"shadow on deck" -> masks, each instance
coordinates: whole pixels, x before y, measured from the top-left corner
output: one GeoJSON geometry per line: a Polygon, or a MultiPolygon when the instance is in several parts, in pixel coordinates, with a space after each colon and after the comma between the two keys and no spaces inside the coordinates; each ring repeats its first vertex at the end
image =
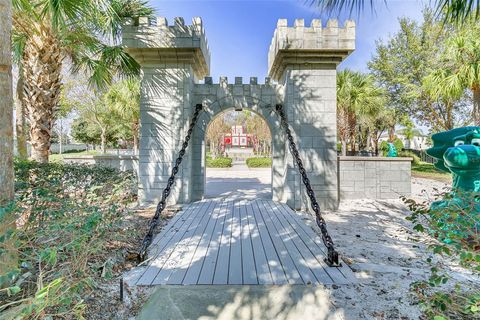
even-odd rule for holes
{"type": "Polygon", "coordinates": [[[345,264],[341,267],[328,267],[323,260],[325,256],[325,249],[319,235],[307,225],[299,214],[283,204],[264,199],[248,200],[208,199],[185,206],[183,211],[176,215],[155,238],[151,245],[149,255],[150,259],[145,266],[135,268],[124,278],[128,284],[145,286],[156,285],[231,285],[342,284],[355,282],[355,277],[351,269],[345,264]]]}

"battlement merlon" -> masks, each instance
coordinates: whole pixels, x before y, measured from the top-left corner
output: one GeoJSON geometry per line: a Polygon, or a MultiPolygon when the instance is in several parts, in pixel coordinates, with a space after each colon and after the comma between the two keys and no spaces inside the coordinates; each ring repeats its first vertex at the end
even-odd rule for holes
{"type": "Polygon", "coordinates": [[[174,18],[174,25],[169,25],[165,17],[159,17],[152,19],[145,17],[141,17],[134,19],[126,19],[123,24],[122,35],[122,41],[128,53],[134,57],[141,65],[152,64],[191,64],[197,80],[209,75],[210,69],[210,53],[203,25],[201,18],[197,17],[193,18],[191,25],[185,25],[184,19],[180,17],[174,18]]]}
{"type": "Polygon", "coordinates": [[[296,64],[310,64],[315,65],[322,64],[337,65],[355,50],[355,22],[351,20],[346,21],[343,28],[338,28],[338,20],[329,20],[325,28],[322,28],[322,21],[317,19],[312,20],[310,27],[305,27],[303,19],[296,19],[293,27],[288,27],[288,23],[286,19],[279,19],[272,40],[269,50],[268,58],[269,68],[269,76],[278,81],[281,77],[287,65],[296,64]]]}

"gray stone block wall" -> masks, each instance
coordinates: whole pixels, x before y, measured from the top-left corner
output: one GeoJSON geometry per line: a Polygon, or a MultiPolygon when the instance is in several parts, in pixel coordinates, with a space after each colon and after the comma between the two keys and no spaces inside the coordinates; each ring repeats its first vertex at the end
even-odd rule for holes
{"type": "Polygon", "coordinates": [[[283,102],[283,96],[284,86],[270,83],[269,79],[265,79],[265,84],[259,84],[256,77],[250,78],[250,84],[244,84],[242,77],[236,77],[233,82],[222,76],[216,84],[211,78],[206,78],[203,84],[195,84],[194,89],[194,104],[201,103],[204,107],[204,111],[201,116],[199,124],[195,129],[191,152],[193,156],[192,167],[192,199],[197,200],[203,197],[205,185],[205,136],[209,123],[223,112],[229,110],[250,110],[261,116],[269,126],[272,136],[272,156],[273,160],[272,171],[272,192],[274,200],[286,202],[287,197],[285,192],[290,186],[285,183],[285,138],[281,131],[279,119],[273,111],[275,104],[283,102]]]}
{"type": "Polygon", "coordinates": [[[287,202],[291,208],[300,209],[308,208],[308,199],[300,176],[288,148],[278,116],[274,111],[275,105],[279,103],[283,105],[311,183],[322,208],[334,209],[338,203],[336,143],[336,67],[355,48],[355,25],[350,20],[340,29],[336,20],[330,20],[324,28],[319,20],[313,20],[311,27],[305,27],[302,19],[297,19],[292,27],[288,27],[286,19],[279,20],[269,51],[269,75],[264,84],[259,84],[257,77],[251,77],[246,84],[241,77],[235,77],[230,84],[224,76],[215,84],[209,76],[210,54],[201,18],[194,18],[188,27],[181,18],[176,18],[174,25],[169,25],[164,18],[157,18],[156,23],[141,16],[137,21],[130,20],[124,25],[123,39],[128,51],[142,66],[142,70],[139,169],[139,201],[144,204],[158,201],[166,184],[186,133],[194,106],[201,103],[204,108],[181,166],[168,203],[185,203],[203,198],[205,183],[205,132],[211,120],[227,109],[247,109],[256,112],[265,119],[271,131],[273,148],[272,185],[273,200],[287,202]],[[204,83],[200,84],[198,80],[204,77],[204,83]]]}
{"type": "Polygon", "coordinates": [[[339,197],[341,201],[351,199],[397,199],[402,195],[407,196],[411,196],[411,158],[385,158],[363,157],[339,157],[339,197]]]}
{"type": "MultiPolygon", "coordinates": [[[[336,68],[324,65],[318,66],[290,65],[286,68],[283,81],[286,87],[285,106],[289,123],[293,131],[303,163],[321,208],[335,209],[337,205],[337,164],[336,141],[336,96],[331,93],[336,91],[336,68]]],[[[291,189],[292,193],[288,198],[290,207],[297,209],[304,209],[309,207],[309,200],[306,194],[306,190],[293,158],[289,152],[286,160],[288,164],[287,171],[288,181],[295,187],[291,189]]]]}
{"type": "Polygon", "coordinates": [[[91,165],[98,165],[121,170],[122,171],[133,171],[138,172],[138,156],[134,155],[91,155],[73,156],[69,156],[68,154],[63,157],[63,161],[66,163],[75,163],[91,165]]]}

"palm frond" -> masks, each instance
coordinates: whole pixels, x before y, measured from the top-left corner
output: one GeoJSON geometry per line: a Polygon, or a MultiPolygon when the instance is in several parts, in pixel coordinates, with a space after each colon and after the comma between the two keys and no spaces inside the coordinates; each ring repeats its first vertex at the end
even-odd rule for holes
{"type": "MultiPolygon", "coordinates": [[[[471,17],[478,19],[480,15],[480,0],[434,0],[435,12],[437,16],[443,16],[446,22],[452,22],[463,23],[471,17]]],[[[308,5],[319,8],[319,9],[328,13],[338,13],[348,9],[351,15],[354,12],[360,13],[364,10],[366,3],[369,3],[370,8],[374,11],[376,4],[374,0],[304,0],[308,5]]],[[[387,1],[383,0],[383,5],[387,5],[387,1]]]]}
{"type": "MultiPolygon", "coordinates": [[[[305,0],[306,3],[311,6],[318,7],[322,11],[324,11],[330,14],[337,14],[345,10],[349,10],[350,16],[354,12],[361,13],[365,8],[366,3],[368,3],[371,10],[375,9],[375,0],[305,0]]],[[[383,0],[384,5],[386,5],[387,1],[383,0]]]]}

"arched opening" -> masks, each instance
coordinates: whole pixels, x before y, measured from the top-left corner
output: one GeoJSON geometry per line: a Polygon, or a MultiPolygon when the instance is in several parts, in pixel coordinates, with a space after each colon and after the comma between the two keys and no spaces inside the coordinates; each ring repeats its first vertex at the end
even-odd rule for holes
{"type": "Polygon", "coordinates": [[[205,134],[205,152],[204,156],[205,162],[205,198],[248,199],[262,198],[272,200],[272,132],[267,122],[262,116],[251,110],[246,109],[239,111],[228,109],[219,113],[209,122],[205,134]]]}

